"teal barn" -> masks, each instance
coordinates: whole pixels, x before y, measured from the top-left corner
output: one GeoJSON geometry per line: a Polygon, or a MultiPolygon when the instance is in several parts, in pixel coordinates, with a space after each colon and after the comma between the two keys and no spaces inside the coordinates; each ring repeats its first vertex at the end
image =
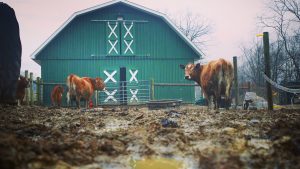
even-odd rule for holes
{"type": "Polygon", "coordinates": [[[170,20],[166,15],[137,4],[124,0],[115,0],[100,5],[76,12],[43,43],[32,55],[31,58],[41,66],[41,77],[45,84],[43,87],[43,102],[46,106],[51,104],[50,95],[52,89],[55,83],[64,84],[67,76],[72,73],[80,76],[99,77],[103,78],[107,85],[107,91],[103,91],[96,94],[98,104],[121,103],[134,103],[145,102],[151,99],[181,99],[185,102],[192,103],[195,99],[195,87],[187,86],[172,86],[156,85],[152,88],[150,83],[159,84],[174,84],[193,83],[184,79],[184,71],[178,65],[197,61],[203,56],[202,52],[187,38],[180,31],[170,20]]]}

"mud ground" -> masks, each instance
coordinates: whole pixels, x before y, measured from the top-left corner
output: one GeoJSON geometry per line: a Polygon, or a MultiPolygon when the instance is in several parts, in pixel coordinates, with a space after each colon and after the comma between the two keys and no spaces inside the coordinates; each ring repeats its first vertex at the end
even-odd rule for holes
{"type": "Polygon", "coordinates": [[[245,168],[300,168],[300,110],[283,109],[274,111],[258,110],[249,111],[239,110],[232,110],[208,111],[206,107],[185,105],[177,108],[150,110],[146,107],[109,107],[102,109],[95,109],[88,111],[64,108],[56,109],[34,106],[15,107],[5,106],[0,106],[0,168],[18,168],[22,169],[30,168],[37,169],[44,168],[48,169],[83,168],[89,169],[96,168],[125,168],[134,169],[133,162],[140,159],[159,157],[174,159],[181,162],[185,169],[196,169],[222,168],[226,169],[245,168]]]}

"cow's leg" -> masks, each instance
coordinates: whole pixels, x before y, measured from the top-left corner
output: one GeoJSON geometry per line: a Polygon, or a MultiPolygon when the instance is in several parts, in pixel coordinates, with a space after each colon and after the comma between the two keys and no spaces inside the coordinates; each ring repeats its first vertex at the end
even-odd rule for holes
{"type": "Polygon", "coordinates": [[[69,100],[70,98],[69,103],[69,107],[73,107],[74,103],[74,101],[77,105],[76,100],[76,96],[72,95],[74,96],[70,95],[69,98],[70,96],[69,100]]]}
{"type": "Polygon", "coordinates": [[[215,110],[215,104],[216,106],[215,102],[215,99],[213,95],[211,98],[211,109],[214,110],[215,110]]]}
{"type": "Polygon", "coordinates": [[[214,102],[214,110],[218,109],[218,98],[215,94],[213,98],[214,102]]]}
{"type": "Polygon", "coordinates": [[[70,102],[70,106],[73,107],[75,101],[76,106],[77,104],[76,97],[75,97],[71,99],[70,102]]]}
{"type": "Polygon", "coordinates": [[[217,109],[219,109],[221,104],[221,96],[217,96],[219,97],[216,97],[217,101],[217,109]]]}
{"type": "Polygon", "coordinates": [[[89,103],[89,99],[85,99],[85,106],[87,110],[89,108],[88,103],[89,103]]]}
{"type": "Polygon", "coordinates": [[[229,110],[230,104],[231,106],[230,95],[231,87],[230,83],[230,82],[226,84],[230,84],[228,85],[226,85],[225,98],[225,106],[226,110],[229,110]]]}
{"type": "Polygon", "coordinates": [[[24,97],[22,98],[21,96],[20,101],[20,105],[24,105],[24,97]]]}
{"type": "Polygon", "coordinates": [[[54,97],[55,96],[51,95],[51,105],[54,106],[55,105],[54,102],[54,97]]]}
{"type": "Polygon", "coordinates": [[[219,101],[218,98],[219,100],[218,93],[216,92],[214,92],[213,97],[214,108],[215,110],[218,109],[219,104],[218,106],[219,103],[219,101]]]}
{"type": "Polygon", "coordinates": [[[206,99],[207,103],[207,108],[209,111],[210,107],[210,97],[209,97],[206,99]]]}
{"type": "Polygon", "coordinates": [[[80,96],[77,95],[76,98],[76,104],[77,108],[81,109],[80,108],[80,96]]]}
{"type": "Polygon", "coordinates": [[[207,97],[208,106],[208,110],[210,110],[212,107],[213,101],[214,103],[213,95],[211,95],[207,97]]]}
{"type": "Polygon", "coordinates": [[[230,97],[226,97],[225,95],[225,106],[226,110],[230,110],[229,109],[231,105],[231,101],[230,97]]]}
{"type": "Polygon", "coordinates": [[[62,100],[61,96],[59,96],[57,104],[59,108],[61,105],[61,98],[62,100]]]}

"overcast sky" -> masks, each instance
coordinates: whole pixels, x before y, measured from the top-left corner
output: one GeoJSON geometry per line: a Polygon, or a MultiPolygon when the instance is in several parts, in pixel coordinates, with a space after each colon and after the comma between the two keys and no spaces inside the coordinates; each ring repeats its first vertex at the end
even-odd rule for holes
{"type": "MultiPolygon", "coordinates": [[[[161,11],[170,15],[177,16],[188,11],[196,15],[200,15],[210,21],[213,31],[210,37],[210,41],[205,49],[201,49],[205,54],[205,60],[209,61],[210,60],[221,57],[232,60],[232,56],[240,56],[241,52],[240,48],[241,44],[252,43],[257,33],[260,33],[264,30],[259,30],[257,24],[257,16],[264,11],[264,0],[130,0],[130,1],[154,10],[161,11]]],[[[39,46],[75,12],[109,1],[110,0],[5,0],[3,1],[15,9],[17,18],[19,22],[21,38],[23,48],[22,57],[22,65],[21,70],[28,70],[36,74],[40,75],[40,66],[31,60],[30,56],[39,46]]]]}

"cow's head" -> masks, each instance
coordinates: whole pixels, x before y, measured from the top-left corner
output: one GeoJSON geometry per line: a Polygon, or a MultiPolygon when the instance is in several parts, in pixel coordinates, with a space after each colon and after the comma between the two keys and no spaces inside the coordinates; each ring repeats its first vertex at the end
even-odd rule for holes
{"type": "Polygon", "coordinates": [[[94,83],[96,83],[94,85],[96,90],[105,90],[105,84],[102,78],[97,77],[97,78],[94,79],[94,83]]]}
{"type": "Polygon", "coordinates": [[[201,65],[200,67],[200,63],[195,64],[197,65],[190,63],[186,65],[180,65],[180,68],[185,70],[185,79],[190,80],[194,80],[199,77],[196,76],[198,76],[200,69],[201,65]]]}
{"type": "Polygon", "coordinates": [[[20,76],[18,81],[18,85],[23,88],[27,88],[30,87],[30,84],[28,79],[23,76],[20,76]]]}
{"type": "Polygon", "coordinates": [[[63,93],[64,92],[64,88],[62,86],[58,86],[57,90],[58,90],[59,93],[63,93]]]}

